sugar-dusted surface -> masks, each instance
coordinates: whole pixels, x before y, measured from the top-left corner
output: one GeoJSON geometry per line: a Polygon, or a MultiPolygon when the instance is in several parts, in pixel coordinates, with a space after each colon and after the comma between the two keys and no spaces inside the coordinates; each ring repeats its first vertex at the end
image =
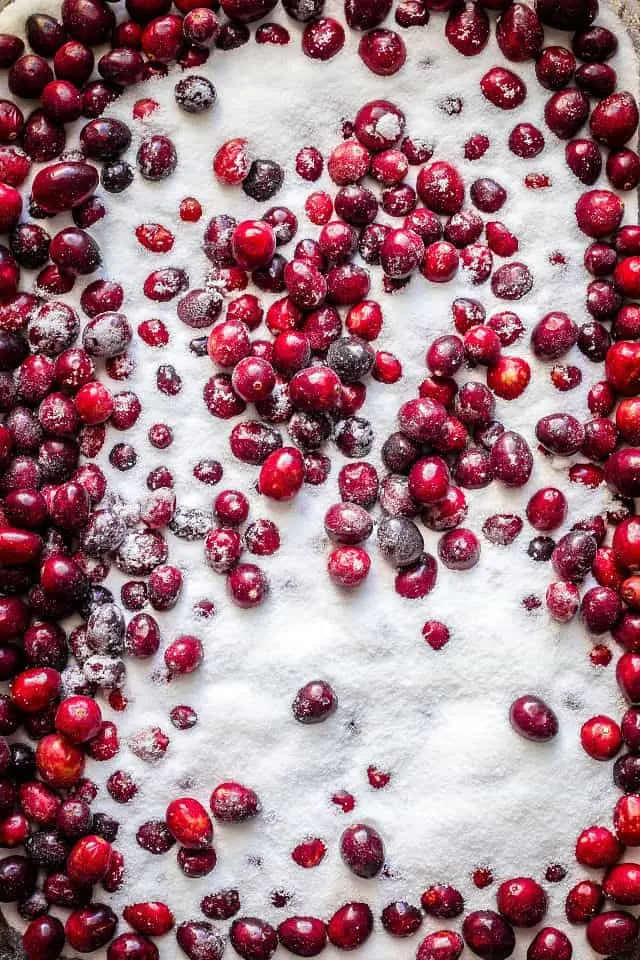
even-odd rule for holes
{"type": "MultiPolygon", "coordinates": [[[[155,350],[135,341],[136,372],[121,388],[136,390],[144,410],[134,430],[120,436],[112,430],[100,462],[127,500],[139,495],[149,470],[163,463],[174,472],[179,504],[209,508],[214,491],[233,486],[250,494],[252,519],[271,516],[281,528],[282,549],[260,563],[271,581],[271,598],[255,611],[238,611],[225,596],[224,581],[204,564],[201,543],[186,543],[168,534],[171,558],[185,574],[184,594],[174,612],[158,615],[165,645],[184,631],[197,633],[206,647],[205,665],[195,676],[168,684],[152,679],[163,663],[127,664],[129,709],[122,715],[103,710],[119,727],[122,751],[110,764],[89,764],[88,773],[102,784],[112,769],[129,770],[139,782],[139,796],[125,808],[112,803],[104,787],[95,805],[122,820],[118,845],[127,855],[127,885],[112,899],[117,906],[143,899],[166,899],[180,920],[197,917],[200,897],[226,886],[239,887],[243,913],[277,922],[292,913],[327,917],[347,899],[365,899],[378,912],[391,899],[415,901],[431,882],[450,881],[461,888],[470,907],[494,907],[493,890],[475,891],[468,875],[478,863],[490,866],[498,880],[518,874],[542,878],[546,864],[561,861],[570,869],[566,883],[550,887],[548,922],[562,924],[562,902],[572,879],[585,874],[573,862],[574,837],[590,823],[608,823],[615,796],[608,767],[591,760],[580,750],[580,723],[597,711],[616,715],[621,708],[612,669],[596,672],[588,661],[589,642],[580,626],[558,627],[541,611],[526,613],[523,597],[544,595],[551,569],[527,558],[528,526],[512,547],[494,547],[483,540],[480,564],[467,574],[440,569],[437,587],[423,602],[402,601],[393,591],[393,576],[372,546],[373,570],[364,588],[352,596],[331,588],[326,575],[325,509],[338,499],[336,478],[343,459],[332,449],[333,471],[325,487],[304,489],[291,505],[276,506],[253,492],[257,469],[234,462],[228,447],[229,424],[211,418],[202,400],[202,386],[214,371],[208,358],[194,358],[187,346],[194,333],[177,320],[174,303],[154,305],[141,296],[145,274],[159,265],[187,267],[192,287],[202,286],[209,264],[199,248],[206,219],[223,211],[244,219],[265,209],[236,189],[219,187],[211,173],[212,154],[228,137],[249,136],[253,155],[277,159],[286,169],[285,187],[274,201],[296,210],[301,236],[317,234],[302,210],[310,187],[296,177],[292,164],[298,148],[313,143],[325,154],[340,140],[340,122],[373,97],[390,98],[406,112],[408,133],[434,141],[436,157],[457,162],[468,186],[478,176],[494,176],[508,189],[508,202],[498,215],[520,238],[519,256],[535,273],[534,291],[515,307],[528,329],[550,309],[564,309],[579,323],[586,319],[582,255],[586,240],[576,228],[572,210],[582,188],[564,165],[564,145],[546,132],[547,148],[535,161],[518,160],[506,147],[508,132],[525,119],[541,127],[545,99],[529,63],[515,66],[530,90],[524,105],[508,114],[486,105],[478,81],[491,65],[504,62],[493,38],[484,54],[465,62],[443,39],[444,18],[434,14],[428,28],[404,32],[409,55],[403,71],[388,80],[370,75],[355,54],[357,34],[335,60],[319,66],[300,52],[296,25],[287,20],[294,41],[286,50],[253,44],[213,58],[197,71],[213,80],[219,96],[214,110],[194,119],[174,107],[174,75],[127,92],[109,112],[135,127],[130,160],[142,135],[166,132],[176,143],[180,163],[172,179],[152,185],[138,177],[127,193],[105,196],[109,214],[93,232],[100,243],[108,276],[124,284],[126,312],[134,328],[149,317],[164,319],[172,334],[169,346],[155,350]],[[216,828],[217,867],[204,880],[186,880],[171,853],[155,859],[133,840],[140,822],[163,815],[170,798],[186,793],[206,802],[214,785],[229,778],[243,781],[259,792],[264,813],[249,825],[216,828]],[[340,860],[337,841],[343,828],[359,819],[377,826],[385,841],[389,875],[370,882],[354,879],[340,860]],[[515,736],[508,724],[509,703],[526,691],[541,695],[560,716],[560,735],[549,745],[535,746],[515,736]],[[339,696],[339,711],[322,726],[302,727],[289,710],[298,687],[317,676],[329,680],[339,696]],[[166,757],[152,768],[126,749],[127,736],[156,723],[172,738],[166,757]],[[146,254],[136,242],[134,229],[142,221],[157,221],[177,231],[174,249],[163,257],[146,254]],[[304,871],[291,860],[290,851],[307,836],[322,837],[329,850],[320,867],[304,871]],[[139,463],[127,475],[111,470],[106,453],[121,438],[135,444],[139,463]],[[192,466],[203,456],[221,460],[226,473],[218,488],[205,487],[192,478],[192,466]],[[185,383],[179,397],[165,398],[155,388],[156,367],[171,361],[185,383]],[[449,624],[451,640],[441,653],[430,650],[420,636],[423,622],[435,617],[449,624]],[[167,712],[180,702],[197,709],[199,724],[188,732],[173,730],[167,712]],[[200,224],[178,224],[176,212],[184,195],[195,195],[205,208],[200,224]],[[492,147],[479,162],[463,160],[463,143],[473,133],[487,133],[492,147]],[[155,451],[146,432],[157,421],[171,424],[176,439],[168,451],[155,451]],[[154,96],[162,107],[142,124],[130,120],[133,102],[140,96],[154,96]],[[350,790],[358,801],[352,815],[344,815],[329,799],[339,789],[350,790]],[[371,764],[392,774],[390,784],[378,792],[368,785],[366,770],[371,764]],[[528,192],[522,178],[529,172],[549,174],[553,188],[528,192]],[[204,597],[214,601],[219,613],[207,622],[196,618],[192,605],[204,597]],[[463,113],[450,117],[440,106],[449,96],[463,97],[463,113]],[[274,890],[292,896],[285,910],[271,906],[274,890]],[[559,251],[567,264],[549,262],[559,251]]],[[[415,276],[407,290],[382,299],[386,325],[375,347],[392,350],[403,360],[404,379],[392,387],[370,382],[364,413],[375,425],[378,447],[395,425],[395,410],[423,378],[426,342],[451,329],[450,306],[454,296],[475,296],[491,313],[510,306],[493,298],[488,284],[474,289],[461,277],[440,287],[415,276]]],[[[549,367],[532,360],[527,338],[507,351],[531,359],[533,382],[518,402],[497,402],[497,417],[531,440],[538,417],[562,409],[586,420],[585,392],[601,373],[578,353],[566,359],[582,367],[583,387],[560,395],[549,382],[549,367]]],[[[523,493],[497,487],[469,493],[469,526],[479,534],[484,518],[503,509],[523,512],[529,494],[549,483],[567,492],[572,521],[602,510],[607,495],[566,483],[567,463],[536,460],[534,475],[523,493]]],[[[391,942],[378,923],[376,933],[358,954],[367,960],[414,957],[417,940],[391,942]]],[[[637,88],[633,50],[617,24],[621,48],[614,61],[623,90],[637,88]]],[[[21,2],[1,14],[0,30],[14,32],[30,10],[21,2]]],[[[158,941],[162,960],[176,956],[175,940],[158,941]]],[[[581,960],[591,956],[579,930],[571,933],[581,960]]],[[[626,195],[627,220],[636,221],[635,197],[626,195]]],[[[425,530],[428,550],[436,552],[437,537],[425,530]]],[[[106,583],[116,589],[123,580],[115,572],[106,583]]],[[[381,293],[376,269],[373,296],[381,293]]],[[[616,20],[604,10],[599,22],[616,20]]],[[[526,939],[514,956],[524,958],[526,939]]]]}

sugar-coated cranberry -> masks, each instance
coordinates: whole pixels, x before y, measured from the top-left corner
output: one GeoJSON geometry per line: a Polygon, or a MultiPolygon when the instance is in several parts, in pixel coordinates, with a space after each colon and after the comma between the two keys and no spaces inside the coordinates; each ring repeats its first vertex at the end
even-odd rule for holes
{"type": "Polygon", "coordinates": [[[513,72],[503,67],[494,66],[483,76],[480,82],[481,91],[486,99],[495,106],[501,109],[510,110],[519,106],[526,98],[526,86],[520,77],[513,72]]]}

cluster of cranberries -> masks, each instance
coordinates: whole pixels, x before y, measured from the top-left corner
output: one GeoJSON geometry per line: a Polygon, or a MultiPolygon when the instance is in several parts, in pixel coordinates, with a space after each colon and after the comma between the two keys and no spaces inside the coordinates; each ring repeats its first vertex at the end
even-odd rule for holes
{"type": "MultiPolygon", "coordinates": [[[[109,761],[119,753],[118,728],[103,718],[94,694],[104,690],[113,709],[124,710],[125,656],[148,658],[161,648],[159,623],[146,609],[169,611],[181,596],[182,574],[169,560],[164,528],[185,539],[203,540],[206,559],[240,607],[258,606],[267,596],[267,580],[257,564],[240,562],[242,551],[267,557],[279,549],[279,529],[268,519],[247,524],[249,505],[242,491],[222,490],[209,514],[177,504],[170,472],[163,466],[149,473],[144,500],[126,508],[112,497],[95,458],[111,429],[127,430],[137,422],[142,405],[133,391],[112,392],[99,377],[125,382],[133,368],[126,351],[134,335],[153,348],[170,340],[163,321],[145,320],[134,333],[122,309],[124,293],[117,281],[93,280],[81,292],[84,320],[60,298],[100,268],[101,252],[88,230],[108,212],[96,190],[121,194],[137,175],[155,182],[174,175],[179,159],[171,139],[158,133],[142,139],[133,166],[124,159],[132,139],[129,127],[102,113],[124,88],[167,73],[172,62],[194,69],[206,62],[212,46],[225,51],[248,41],[249,23],[267,17],[277,0],[221,0],[226,22],[204,1],[176,0],[127,0],[128,19],[119,22],[103,0],[63,0],[60,19],[37,13],[26,20],[29,54],[21,38],[0,34],[0,60],[12,95],[35,106],[27,117],[14,101],[0,100],[0,231],[9,238],[0,251],[0,679],[11,685],[0,697],[0,844],[23,850],[0,859],[0,902],[15,902],[28,925],[23,940],[28,960],[56,960],[66,945],[83,954],[107,945],[108,960],[158,960],[154,939],[172,931],[189,960],[219,960],[226,944],[212,921],[230,921],[229,942],[245,960],[268,960],[280,943],[296,956],[316,956],[328,943],[352,951],[371,935],[375,918],[366,902],[346,902],[328,920],[292,915],[275,928],[260,918],[241,916],[238,891],[222,890],[202,899],[202,919],[177,924],[167,903],[131,903],[122,914],[131,931],[117,935],[118,917],[93,891],[115,892],[124,882],[125,859],[115,847],[118,822],[90,808],[98,789],[84,774],[86,758],[109,761]],[[122,588],[121,605],[135,614],[129,622],[104,582],[112,562],[131,579],[122,588]],[[66,155],[66,125],[82,118],[79,152],[66,155]],[[50,234],[40,222],[67,211],[76,225],[50,234]],[[78,613],[84,623],[68,634],[58,621],[78,613]],[[21,289],[21,271],[37,271],[32,293],[21,289]],[[28,198],[20,194],[34,163],[39,165],[28,198]],[[48,911],[52,905],[70,910],[65,925],[48,911]],[[13,737],[21,727],[38,748],[13,737]]],[[[203,399],[212,416],[229,421],[253,405],[258,416],[233,425],[228,442],[235,458],[259,468],[258,491],[266,498],[288,502],[307,484],[326,483],[332,461],[322,450],[330,438],[348,461],[338,476],[340,499],[325,512],[329,577],[343,589],[363,584],[372,560],[362,545],[374,533],[373,507],[381,505],[377,549],[396,571],[395,589],[402,598],[421,599],[434,587],[439,564],[461,572],[479,563],[480,539],[465,526],[466,491],[498,483],[519,489],[530,479],[534,456],[526,440],[495,418],[496,399],[515,400],[528,388],[531,372],[525,360],[505,352],[525,334],[519,316],[509,308],[489,316],[477,299],[459,298],[452,303],[453,331],[429,344],[419,395],[398,407],[398,428],[382,445],[383,477],[369,460],[374,426],[361,415],[369,378],[391,385],[403,376],[399,358],[373,347],[384,323],[380,304],[369,298],[369,266],[382,268],[387,293],[402,289],[417,273],[430,283],[447,283],[459,272],[510,305],[529,293],[534,277],[517,255],[519,239],[496,216],[506,201],[506,189],[490,177],[466,183],[453,163],[433,158],[433,147],[406,134],[404,113],[387,99],[365,104],[327,158],[309,145],[295,157],[298,177],[315,183],[325,166],[336,191],[310,193],[304,211],[319,235],[299,240],[289,261],[276,251],[298,233],[295,214],[281,205],[245,222],[221,214],[206,224],[203,246],[212,266],[203,288],[191,289],[184,268],[153,269],[142,284],[150,302],[175,302],[179,321],[199,332],[190,348],[219,368],[205,384],[203,399]],[[441,535],[437,559],[426,552],[418,520],[441,535]],[[268,305],[247,290],[249,280],[263,294],[283,295],[268,305]],[[460,379],[468,370],[485,371],[483,379],[460,379]],[[415,189],[407,181],[410,167],[419,167],[415,189]],[[263,322],[270,337],[250,339],[263,322]]],[[[611,634],[624,651],[617,664],[618,683],[630,705],[621,722],[599,715],[584,723],[581,743],[595,761],[615,760],[613,779],[622,791],[611,826],[590,826],[577,837],[576,860],[605,874],[601,884],[585,878],[566,897],[567,920],[585,926],[590,947],[602,955],[625,955],[638,939],[638,923],[625,908],[640,905],[640,865],[624,859],[626,846],[640,846],[640,529],[628,500],[640,494],[640,313],[640,227],[623,225],[624,205],[617,192],[590,188],[576,205],[576,223],[591,242],[585,253],[589,321],[579,328],[566,313],[547,313],[530,333],[534,355],[553,364],[550,378],[561,393],[580,383],[580,368],[557,364],[575,345],[589,361],[605,363],[605,379],[591,386],[587,422],[561,412],[542,417],[535,427],[541,455],[571,458],[570,479],[591,488],[605,482],[621,500],[605,517],[588,518],[554,541],[568,514],[567,498],[556,488],[537,489],[527,503],[527,520],[539,534],[527,546],[531,558],[554,566],[545,602],[553,619],[564,623],[579,613],[590,635],[611,634]],[[598,584],[579,594],[589,573],[598,584]]],[[[567,166],[586,187],[593,187],[603,168],[614,191],[632,190],[640,183],[640,158],[628,145],[638,127],[638,109],[631,94],[616,89],[614,34],[594,24],[597,0],[537,0],[536,9],[502,0],[399,0],[394,17],[400,29],[427,25],[431,11],[447,12],[446,39],[464,57],[484,50],[491,30],[487,9],[501,12],[495,29],[502,54],[513,64],[535,59],[538,82],[551,93],[543,115],[550,134],[565,141],[567,166]],[[570,47],[544,47],[543,24],[573,32],[570,47]]],[[[496,909],[467,913],[461,929],[430,932],[417,948],[417,960],[457,960],[465,946],[485,960],[508,958],[515,948],[514,927],[536,927],[547,913],[547,894],[535,878],[515,877],[498,886],[496,909]]],[[[169,802],[164,819],[141,824],[136,841],[152,855],[173,848],[185,877],[204,877],[216,866],[213,819],[196,797],[169,802]]],[[[401,69],[406,53],[400,32],[383,27],[391,0],[345,0],[345,21],[362,35],[358,54],[370,70],[384,77],[401,69]]],[[[213,175],[261,204],[281,189],[285,172],[271,159],[252,158],[246,139],[225,142],[213,157],[213,175]]],[[[380,920],[385,930],[400,938],[417,932],[425,915],[444,921],[463,915],[464,897],[453,887],[435,884],[422,893],[421,908],[400,900],[386,905],[380,920]]],[[[288,16],[301,24],[305,55],[325,61],[342,50],[345,27],[323,13],[323,0],[282,0],[288,16]]],[[[340,852],[346,868],[362,880],[379,876],[386,862],[383,839],[372,826],[355,822],[341,833],[340,852]]],[[[208,803],[214,822],[234,824],[259,816],[260,800],[252,788],[229,780],[216,786],[208,803]]],[[[511,706],[512,727],[531,741],[548,741],[558,732],[554,711],[531,694],[511,706]]],[[[494,108],[506,111],[526,101],[526,86],[516,72],[496,65],[481,78],[481,93],[494,108]]],[[[337,708],[335,691],[319,679],[300,688],[291,709],[302,725],[326,720],[337,708]]],[[[165,681],[196,671],[204,656],[200,638],[182,634],[164,649],[165,681]]],[[[176,104],[188,114],[214,108],[217,92],[205,77],[190,73],[175,85],[176,104]]],[[[544,926],[528,946],[527,960],[569,960],[573,949],[564,932],[544,926]]],[[[545,134],[528,122],[507,133],[513,155],[529,160],[544,150],[545,134]]],[[[525,526],[517,514],[488,516],[481,533],[491,544],[512,544],[525,526]]],[[[168,735],[155,726],[133,736],[128,746],[139,758],[152,763],[168,750],[168,735]]],[[[160,223],[141,223],[135,233],[142,248],[157,254],[170,253],[176,237],[160,223]]],[[[106,784],[114,800],[127,804],[138,790],[131,776],[118,769],[106,784]]],[[[178,370],[164,363],[155,372],[158,391],[172,397],[183,388],[178,370]]],[[[137,462],[135,447],[118,441],[108,455],[114,469],[126,471],[137,462]]],[[[194,467],[195,480],[213,486],[223,477],[220,463],[204,459],[194,467]]],[[[322,840],[296,847],[295,862],[314,867],[324,855],[322,840]]],[[[257,43],[288,43],[289,30],[264,22],[255,33],[257,43]]],[[[150,427],[149,442],[160,451],[172,443],[172,429],[161,422],[150,427]]],[[[430,620],[423,634],[434,650],[448,642],[446,625],[430,620]]],[[[198,717],[184,704],[171,712],[173,726],[187,730],[198,717]]],[[[478,160],[491,144],[478,134],[465,144],[465,158],[478,160]]],[[[196,198],[186,197],[179,210],[182,221],[197,221],[203,213],[196,198]]],[[[133,117],[144,120],[158,105],[149,97],[136,102],[133,117]]],[[[549,187],[548,177],[533,173],[524,179],[529,189],[549,187]]],[[[611,651],[598,644],[592,660],[606,664],[611,651]]],[[[334,801],[348,813],[354,798],[335,795],[334,801]]],[[[386,775],[370,770],[371,785],[382,786],[386,775]]],[[[461,100],[442,105],[459,113],[461,100]]]]}

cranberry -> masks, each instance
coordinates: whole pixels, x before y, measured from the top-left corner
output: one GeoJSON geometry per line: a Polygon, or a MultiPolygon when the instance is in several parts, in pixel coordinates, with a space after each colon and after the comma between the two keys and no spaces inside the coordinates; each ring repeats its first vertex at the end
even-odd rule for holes
{"type": "Polygon", "coordinates": [[[464,942],[457,932],[446,930],[441,930],[427,935],[419,946],[416,956],[417,960],[458,960],[464,948],[464,942]]]}
{"type": "Polygon", "coordinates": [[[454,7],[450,10],[445,29],[447,40],[462,56],[473,56],[479,54],[485,47],[488,41],[490,30],[489,20],[487,14],[479,5],[471,3],[464,3],[454,7]]]}
{"type": "Polygon", "coordinates": [[[232,922],[229,938],[235,951],[246,960],[268,960],[275,952],[278,946],[278,935],[272,926],[264,920],[260,920],[256,917],[243,917],[232,922]]]}
{"type": "Polygon", "coordinates": [[[463,936],[468,947],[479,956],[488,960],[504,960],[512,954],[515,947],[515,938],[513,930],[509,923],[492,911],[475,911],[466,916],[463,926],[463,936]]]}
{"type": "Polygon", "coordinates": [[[480,82],[481,91],[486,99],[495,106],[501,109],[510,110],[519,106],[526,99],[526,86],[519,76],[506,68],[494,66],[483,76],[480,82]]]}
{"type": "Polygon", "coordinates": [[[497,902],[500,913],[513,925],[528,927],[537,925],[546,913],[547,907],[547,897],[541,886],[533,878],[519,877],[514,879],[503,882],[497,890],[497,902]]]}
{"type": "Polygon", "coordinates": [[[298,956],[315,956],[323,950],[326,944],[327,936],[324,921],[311,917],[290,917],[279,924],[278,929],[279,940],[286,949],[298,956]]]}
{"type": "Polygon", "coordinates": [[[384,857],[384,850],[382,840],[376,830],[364,824],[355,824],[344,831],[341,838],[340,847],[342,859],[355,875],[360,877],[369,878],[376,876],[382,868],[384,857]]]}
{"type": "Polygon", "coordinates": [[[512,703],[510,710],[510,721],[515,730],[523,737],[538,742],[542,742],[552,739],[558,733],[558,723],[557,718],[551,708],[539,698],[532,695],[523,695],[512,703]]]}
{"type": "Polygon", "coordinates": [[[536,62],[535,69],[538,82],[545,88],[552,91],[560,90],[569,83],[576,67],[576,60],[571,51],[561,46],[552,46],[543,48],[536,62]]]}
{"type": "Polygon", "coordinates": [[[464,185],[461,177],[457,170],[450,164],[444,161],[438,161],[420,170],[417,181],[417,190],[421,199],[429,209],[439,214],[455,214],[461,210],[464,199],[464,185]]]}
{"type": "Polygon", "coordinates": [[[507,59],[516,62],[520,62],[537,58],[541,51],[544,37],[542,28],[539,19],[531,8],[520,3],[515,3],[506,10],[500,17],[497,24],[496,33],[498,44],[502,52],[507,59]]]}
{"type": "Polygon", "coordinates": [[[636,919],[630,914],[623,911],[612,911],[603,913],[589,921],[586,933],[589,944],[597,953],[607,954],[624,952],[634,945],[638,937],[638,925],[636,919]]]}
{"type": "Polygon", "coordinates": [[[366,941],[372,932],[374,920],[370,909],[367,904],[359,902],[350,902],[338,909],[329,920],[327,927],[328,938],[337,948],[345,950],[353,950],[366,941]]]}
{"type": "Polygon", "coordinates": [[[536,935],[529,946],[527,953],[527,960],[571,960],[572,952],[571,942],[565,934],[553,927],[543,927],[536,935]]]}
{"type": "Polygon", "coordinates": [[[600,150],[594,140],[584,139],[570,141],[566,148],[566,158],[568,166],[580,180],[586,184],[593,184],[597,179],[602,167],[602,158],[600,150]]]}
{"type": "Polygon", "coordinates": [[[312,59],[324,61],[331,59],[338,54],[345,44],[345,33],[342,24],[334,18],[328,17],[320,17],[313,20],[305,26],[302,36],[302,46],[304,54],[312,59]]]}

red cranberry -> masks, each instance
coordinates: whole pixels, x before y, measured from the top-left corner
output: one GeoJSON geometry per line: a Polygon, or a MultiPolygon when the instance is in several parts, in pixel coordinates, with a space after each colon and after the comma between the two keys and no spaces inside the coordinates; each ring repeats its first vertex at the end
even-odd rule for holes
{"type": "Polygon", "coordinates": [[[324,61],[331,59],[338,54],[345,44],[345,32],[341,23],[332,17],[322,17],[313,20],[305,26],[302,36],[302,47],[304,54],[312,59],[324,61]]]}
{"type": "Polygon", "coordinates": [[[490,26],[488,16],[481,6],[473,3],[464,3],[454,7],[450,10],[445,29],[447,40],[462,56],[473,56],[479,54],[485,47],[488,41],[490,30],[490,26]]]}
{"type": "Polygon", "coordinates": [[[497,902],[500,913],[511,923],[516,926],[528,927],[537,925],[546,913],[547,907],[547,897],[541,886],[533,878],[520,877],[503,882],[497,890],[497,902]]]}
{"type": "Polygon", "coordinates": [[[526,86],[519,76],[505,68],[495,66],[485,73],[480,82],[481,91],[486,99],[495,106],[501,109],[510,110],[519,106],[526,99],[526,86]]]}
{"type": "Polygon", "coordinates": [[[312,917],[290,917],[279,924],[278,929],[279,940],[285,948],[295,955],[308,957],[318,955],[324,948],[327,940],[326,929],[324,922],[312,917]]]}
{"type": "Polygon", "coordinates": [[[531,8],[520,3],[515,3],[506,10],[500,17],[497,24],[496,33],[498,44],[502,52],[507,59],[516,62],[520,62],[532,59],[536,59],[542,48],[544,36],[539,19],[531,8]]]}
{"type": "Polygon", "coordinates": [[[464,948],[464,942],[457,932],[446,930],[441,930],[427,935],[419,946],[416,956],[417,960],[458,960],[464,948]]]}
{"type": "Polygon", "coordinates": [[[539,698],[532,695],[523,695],[512,703],[510,710],[510,721],[515,730],[523,737],[538,742],[542,742],[552,739],[558,733],[558,722],[556,716],[550,707],[539,698]]]}
{"type": "Polygon", "coordinates": [[[536,935],[529,946],[527,953],[527,960],[571,960],[572,954],[572,946],[570,941],[564,933],[553,927],[543,927],[536,935]]]}
{"type": "Polygon", "coordinates": [[[341,838],[340,847],[342,859],[357,877],[371,878],[377,875],[382,868],[384,857],[384,849],[381,837],[374,828],[362,824],[355,824],[344,831],[341,838]]]}
{"type": "Polygon", "coordinates": [[[359,902],[350,902],[338,909],[329,920],[327,927],[328,938],[338,949],[349,950],[356,949],[369,938],[373,928],[373,915],[367,904],[359,902]]]}
{"type": "Polygon", "coordinates": [[[638,937],[638,923],[632,915],[623,911],[613,911],[603,913],[589,921],[586,933],[589,944],[596,952],[602,954],[623,953],[634,945],[638,937]]]}
{"type": "Polygon", "coordinates": [[[463,926],[463,936],[468,947],[475,953],[484,960],[504,960],[512,954],[515,947],[515,938],[513,930],[509,923],[492,911],[475,911],[466,916],[463,926]]]}
{"type": "Polygon", "coordinates": [[[569,83],[576,67],[576,60],[573,54],[567,48],[560,46],[551,46],[544,48],[536,62],[535,69],[538,82],[545,88],[552,91],[560,90],[569,83]]]}

